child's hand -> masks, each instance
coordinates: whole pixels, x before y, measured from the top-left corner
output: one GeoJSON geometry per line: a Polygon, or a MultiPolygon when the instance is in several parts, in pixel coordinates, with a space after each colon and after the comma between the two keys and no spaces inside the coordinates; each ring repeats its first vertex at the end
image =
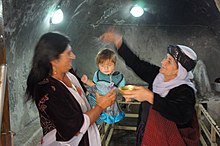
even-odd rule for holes
{"type": "Polygon", "coordinates": [[[84,74],[81,78],[81,81],[85,84],[91,87],[95,85],[92,80],[89,79],[87,75],[84,74]]]}
{"type": "Polygon", "coordinates": [[[88,80],[87,74],[86,76],[85,74],[81,77],[81,81],[86,84],[86,83],[88,80]]]}

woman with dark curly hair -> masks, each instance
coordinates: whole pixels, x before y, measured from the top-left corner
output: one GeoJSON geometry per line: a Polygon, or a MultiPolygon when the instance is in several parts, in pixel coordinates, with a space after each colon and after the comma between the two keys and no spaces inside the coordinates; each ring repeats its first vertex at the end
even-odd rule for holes
{"type": "Polygon", "coordinates": [[[44,146],[60,146],[64,145],[73,146],[101,146],[100,134],[95,123],[94,123],[104,109],[114,103],[117,94],[114,92],[114,88],[111,90],[104,96],[96,94],[97,101],[95,106],[91,109],[86,97],[87,93],[80,79],[72,70],[72,60],[76,58],[75,54],[72,51],[70,44],[70,40],[65,36],[59,33],[50,32],[41,36],[41,37],[36,46],[33,58],[31,70],[28,76],[26,94],[29,100],[32,99],[36,104],[39,114],[42,130],[43,128],[43,137],[39,145],[44,146]]]}

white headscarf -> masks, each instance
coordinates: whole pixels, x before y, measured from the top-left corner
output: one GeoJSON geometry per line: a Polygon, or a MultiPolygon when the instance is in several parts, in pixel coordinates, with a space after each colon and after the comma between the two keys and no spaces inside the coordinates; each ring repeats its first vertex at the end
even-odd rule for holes
{"type": "Polygon", "coordinates": [[[167,82],[164,81],[164,75],[160,73],[158,74],[154,80],[153,85],[153,92],[158,94],[162,97],[164,97],[168,94],[171,89],[180,85],[185,84],[193,88],[196,93],[195,85],[192,83],[191,79],[193,79],[193,73],[191,71],[187,72],[187,71],[178,61],[178,73],[177,77],[167,82]]]}

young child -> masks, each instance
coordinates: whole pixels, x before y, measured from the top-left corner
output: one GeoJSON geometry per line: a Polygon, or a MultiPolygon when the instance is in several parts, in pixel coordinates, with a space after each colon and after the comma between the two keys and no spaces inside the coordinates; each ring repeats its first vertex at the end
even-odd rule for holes
{"type": "MultiPolygon", "coordinates": [[[[125,85],[125,81],[124,77],[120,72],[116,71],[115,70],[117,58],[115,53],[113,50],[109,49],[104,49],[99,52],[98,53],[96,57],[96,64],[98,68],[98,70],[94,73],[93,80],[94,81],[89,80],[87,76],[83,75],[81,79],[83,83],[84,83],[89,86],[93,94],[89,96],[87,96],[91,107],[95,106],[96,102],[95,95],[96,90],[99,94],[103,95],[107,94],[110,89],[114,87],[118,87],[123,86],[125,85]]],[[[115,123],[123,119],[125,115],[123,111],[122,112],[120,108],[117,101],[115,101],[115,103],[102,112],[100,116],[96,121],[97,125],[101,125],[104,121],[105,122],[109,124],[115,123]]]]}

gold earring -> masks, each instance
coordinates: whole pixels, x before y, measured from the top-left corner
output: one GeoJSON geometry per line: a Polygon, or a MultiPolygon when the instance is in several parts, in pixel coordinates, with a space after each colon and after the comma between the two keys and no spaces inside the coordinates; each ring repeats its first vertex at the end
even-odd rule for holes
{"type": "Polygon", "coordinates": [[[53,65],[52,70],[53,68],[53,75],[56,75],[57,74],[56,69],[53,65]]]}

